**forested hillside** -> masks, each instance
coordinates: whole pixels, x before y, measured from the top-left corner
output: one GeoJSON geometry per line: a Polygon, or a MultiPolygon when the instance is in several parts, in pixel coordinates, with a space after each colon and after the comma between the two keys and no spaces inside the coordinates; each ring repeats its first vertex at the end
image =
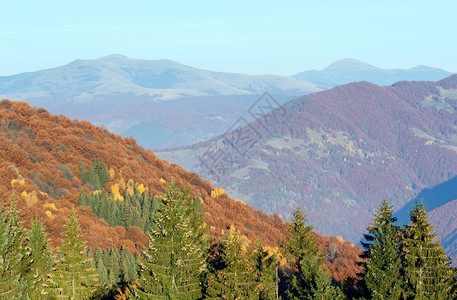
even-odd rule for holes
{"type": "MultiPolygon", "coordinates": [[[[298,204],[306,208],[311,222],[319,232],[342,236],[353,242],[358,242],[377,204],[385,198],[392,203],[396,211],[423,194],[426,207],[432,209],[444,204],[438,201],[455,200],[451,197],[456,190],[454,185],[443,195],[438,194],[433,197],[421,192],[453,179],[457,174],[455,166],[457,162],[457,76],[453,75],[438,82],[420,81],[402,81],[390,86],[380,86],[367,82],[352,83],[295,99],[268,114],[261,115],[257,121],[241,126],[214,139],[189,146],[156,152],[161,157],[167,159],[210,180],[248,203],[269,213],[277,212],[285,219],[298,204]],[[223,153],[228,159],[222,163],[204,164],[212,161],[212,157],[223,153]],[[238,136],[246,139],[241,152],[237,148],[243,141],[231,146],[238,136]]],[[[407,222],[408,206],[401,222],[407,222]]]]}
{"type": "MultiPolygon", "coordinates": [[[[150,150],[145,150],[132,139],[120,137],[84,121],[71,120],[63,116],[50,115],[45,109],[32,108],[24,102],[12,102],[3,99],[0,103],[1,143],[0,194],[4,208],[10,207],[10,200],[16,196],[20,210],[19,215],[25,221],[24,226],[29,226],[31,219],[35,218],[43,222],[54,249],[60,246],[71,211],[75,208],[85,241],[93,252],[105,250],[94,257],[97,262],[104,257],[113,257],[128,249],[131,255],[140,253],[147,241],[146,232],[150,230],[162,197],[173,180],[179,187],[188,187],[190,195],[195,203],[200,203],[209,234],[218,241],[231,228],[235,228],[254,248],[257,237],[266,246],[275,247],[284,241],[285,225],[279,216],[265,214],[236,199],[231,199],[221,188],[216,188],[196,175],[160,159],[150,150]]],[[[320,249],[332,258],[325,261],[335,280],[341,282],[354,275],[359,270],[355,263],[360,250],[352,244],[339,238],[322,236],[312,233],[317,236],[320,249]]]]}

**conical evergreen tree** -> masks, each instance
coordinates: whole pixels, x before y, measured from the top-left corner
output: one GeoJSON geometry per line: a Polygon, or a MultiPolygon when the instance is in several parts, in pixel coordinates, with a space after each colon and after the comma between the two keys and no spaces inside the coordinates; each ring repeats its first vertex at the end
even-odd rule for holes
{"type": "Polygon", "coordinates": [[[120,282],[121,282],[121,261],[121,257],[117,249],[116,248],[112,248],[106,251],[108,255],[108,260],[105,260],[109,275],[108,277],[110,286],[113,286],[120,282]]]}
{"type": "Polygon", "coordinates": [[[99,180],[100,185],[99,188],[102,189],[103,189],[106,184],[110,182],[110,177],[107,169],[105,164],[103,160],[96,160],[93,162],[93,166],[94,172],[97,176],[99,180]]]}
{"type": "Polygon", "coordinates": [[[132,256],[128,249],[124,247],[123,247],[121,251],[121,280],[126,283],[130,283],[132,281],[137,278],[136,262],[134,256],[132,256]]]}
{"type": "Polygon", "coordinates": [[[278,295],[278,278],[277,273],[278,269],[278,263],[277,259],[276,254],[265,251],[259,239],[255,252],[253,250],[252,259],[254,263],[255,273],[256,277],[255,280],[259,294],[259,299],[263,300],[272,299],[277,299],[278,295]]]}
{"type": "Polygon", "coordinates": [[[95,253],[94,258],[95,265],[99,280],[100,288],[106,289],[110,288],[108,277],[108,272],[104,264],[102,251],[101,251],[99,247],[95,253]]]}
{"type": "Polygon", "coordinates": [[[365,241],[361,242],[365,250],[361,256],[366,261],[363,265],[363,273],[365,284],[372,299],[399,299],[401,291],[401,278],[402,264],[399,250],[400,246],[400,229],[393,224],[397,220],[393,215],[393,209],[384,198],[380,208],[376,211],[371,224],[367,229],[368,233],[364,235],[365,241]]]}
{"type": "Polygon", "coordinates": [[[155,225],[149,236],[148,246],[144,251],[144,259],[140,259],[141,277],[136,281],[137,286],[132,290],[136,297],[143,299],[197,299],[202,297],[201,273],[205,271],[205,241],[200,239],[201,228],[204,228],[202,217],[198,223],[195,217],[196,213],[188,189],[178,189],[172,181],[162,200],[162,204],[156,215],[155,225]]]}
{"type": "Polygon", "coordinates": [[[344,299],[344,296],[340,289],[331,285],[331,276],[323,268],[323,263],[326,257],[319,252],[316,243],[317,239],[311,236],[312,226],[306,225],[307,218],[304,212],[298,208],[293,213],[293,218],[292,223],[287,227],[286,243],[282,247],[288,260],[297,272],[289,275],[289,288],[286,293],[290,299],[344,299]]]}
{"type": "Polygon", "coordinates": [[[445,253],[440,243],[436,239],[436,235],[432,226],[427,220],[427,215],[424,203],[416,203],[410,213],[410,224],[404,229],[405,235],[403,242],[402,249],[405,265],[404,288],[406,296],[410,299],[456,299],[455,288],[455,280],[456,272],[450,266],[450,262],[445,253]]]}
{"type": "Polygon", "coordinates": [[[222,266],[219,270],[215,270],[208,276],[207,299],[259,299],[259,289],[257,289],[256,272],[253,261],[250,258],[237,231],[232,227],[229,234],[223,238],[220,256],[220,265],[222,266]]]}
{"type": "Polygon", "coordinates": [[[23,274],[29,273],[30,261],[25,249],[25,230],[21,225],[20,219],[18,215],[17,206],[17,199],[13,196],[11,199],[11,204],[9,208],[4,211],[0,202],[0,299],[21,299],[26,297],[26,291],[28,287],[28,283],[23,274]]]}
{"type": "Polygon", "coordinates": [[[67,230],[62,234],[66,237],[62,241],[62,245],[58,248],[59,256],[55,268],[50,276],[51,286],[49,292],[57,298],[78,299],[89,299],[96,291],[99,285],[98,278],[92,256],[87,253],[87,248],[86,243],[81,237],[82,235],[78,221],[76,212],[73,208],[69,221],[66,225],[67,230]]]}
{"type": "Polygon", "coordinates": [[[32,220],[28,234],[28,247],[31,253],[30,256],[31,261],[30,270],[28,275],[29,283],[28,291],[31,299],[43,299],[47,293],[46,289],[49,285],[48,275],[51,273],[54,263],[51,251],[48,245],[48,238],[45,232],[45,227],[43,223],[37,220],[32,220]]]}

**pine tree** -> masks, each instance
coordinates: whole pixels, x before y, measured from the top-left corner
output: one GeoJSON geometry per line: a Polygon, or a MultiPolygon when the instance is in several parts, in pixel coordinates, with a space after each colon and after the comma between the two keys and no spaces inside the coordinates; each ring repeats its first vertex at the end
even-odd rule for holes
{"type": "Polygon", "coordinates": [[[87,249],[86,242],[81,238],[82,234],[77,218],[76,212],[73,208],[69,221],[66,225],[67,230],[63,234],[65,237],[58,249],[59,255],[55,268],[50,276],[51,286],[49,292],[57,298],[80,299],[89,299],[96,291],[99,285],[98,278],[92,256],[87,253],[87,249]]]}
{"type": "Polygon", "coordinates": [[[28,291],[31,299],[42,299],[47,293],[46,289],[49,285],[48,275],[51,273],[54,263],[51,251],[48,245],[48,238],[45,232],[45,225],[41,222],[37,220],[32,220],[28,234],[28,247],[31,253],[30,256],[31,262],[29,275],[28,273],[29,285],[28,291]]]}
{"type": "Polygon", "coordinates": [[[365,241],[361,243],[365,250],[361,256],[366,261],[363,265],[363,274],[365,283],[372,299],[399,299],[401,291],[401,280],[402,264],[399,251],[400,243],[400,229],[393,224],[397,220],[393,215],[393,209],[384,198],[380,208],[376,211],[371,224],[367,229],[368,233],[364,235],[365,241]]]}
{"type": "Polygon", "coordinates": [[[187,189],[179,189],[171,182],[163,198],[162,203],[157,213],[155,221],[155,229],[152,229],[149,235],[148,247],[144,251],[144,259],[140,259],[141,277],[136,281],[137,286],[132,290],[136,297],[143,299],[197,299],[202,297],[201,275],[205,268],[205,259],[204,255],[205,242],[199,238],[203,224],[202,217],[198,223],[195,217],[196,212],[192,204],[192,199],[187,189]]]}
{"type": "Polygon", "coordinates": [[[287,229],[286,244],[282,245],[285,254],[288,259],[297,272],[289,275],[289,288],[286,293],[290,299],[345,299],[340,289],[331,285],[331,276],[323,268],[323,263],[326,257],[319,252],[316,244],[317,240],[311,236],[312,226],[306,225],[307,218],[304,212],[298,208],[293,213],[293,218],[292,222],[287,229]]]}
{"type": "Polygon", "coordinates": [[[404,286],[405,293],[408,299],[456,299],[455,288],[455,279],[456,274],[454,269],[450,268],[450,262],[445,253],[440,243],[436,239],[436,235],[432,226],[427,220],[427,215],[425,207],[422,201],[419,205],[417,202],[410,212],[410,224],[404,229],[405,235],[402,247],[404,258],[405,267],[404,286]]]}
{"type": "Polygon", "coordinates": [[[224,236],[220,253],[220,270],[212,270],[212,273],[208,276],[207,299],[259,299],[260,292],[256,280],[256,272],[254,264],[247,253],[243,242],[237,231],[232,227],[229,234],[224,236]]]}
{"type": "Polygon", "coordinates": [[[11,206],[4,212],[0,202],[0,299],[22,299],[25,295],[28,283],[24,275],[29,272],[30,265],[30,261],[25,249],[25,230],[21,225],[20,219],[18,215],[17,206],[17,199],[13,196],[11,199],[11,206]]]}

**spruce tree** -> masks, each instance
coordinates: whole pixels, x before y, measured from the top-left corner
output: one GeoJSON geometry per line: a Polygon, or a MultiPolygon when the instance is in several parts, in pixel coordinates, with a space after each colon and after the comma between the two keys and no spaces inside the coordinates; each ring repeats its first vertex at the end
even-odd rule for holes
{"type": "Polygon", "coordinates": [[[207,299],[259,299],[259,289],[257,289],[256,274],[254,263],[246,252],[246,249],[241,238],[236,230],[232,227],[229,234],[224,236],[220,253],[219,269],[211,272],[208,277],[207,299]]]}
{"type": "Polygon", "coordinates": [[[98,275],[100,287],[104,289],[107,289],[111,287],[109,283],[108,276],[108,272],[106,268],[103,260],[103,256],[102,252],[100,248],[99,247],[95,253],[94,258],[94,260],[95,264],[98,275]]]}
{"type": "Polygon", "coordinates": [[[325,256],[319,252],[316,244],[317,239],[311,236],[312,226],[306,225],[307,218],[304,212],[299,208],[293,212],[293,218],[292,222],[287,229],[286,242],[282,247],[287,258],[296,272],[289,275],[289,289],[285,292],[290,299],[345,299],[340,289],[331,285],[331,277],[323,267],[325,256]]]}
{"type": "Polygon", "coordinates": [[[31,264],[29,273],[26,275],[29,279],[29,286],[28,290],[31,299],[41,299],[47,295],[47,291],[46,290],[49,285],[48,275],[51,273],[54,263],[51,251],[48,244],[48,238],[45,229],[45,225],[41,222],[35,219],[30,224],[30,229],[28,233],[28,246],[30,253],[31,264]]]}
{"type": "Polygon", "coordinates": [[[125,247],[123,247],[120,254],[121,256],[121,281],[126,283],[130,283],[132,281],[137,278],[136,262],[134,256],[132,256],[129,250],[125,247]]]}
{"type": "Polygon", "coordinates": [[[82,234],[77,218],[76,212],[73,208],[68,222],[65,226],[67,230],[63,234],[65,237],[58,249],[58,258],[54,269],[50,276],[50,293],[57,298],[78,299],[89,299],[96,291],[99,286],[98,277],[92,257],[87,251],[86,242],[81,238],[82,234]]]}
{"type": "Polygon", "coordinates": [[[455,280],[456,272],[450,266],[450,261],[447,257],[441,245],[437,239],[432,226],[427,220],[427,214],[423,202],[417,203],[410,212],[410,223],[404,230],[405,237],[403,241],[402,250],[404,257],[405,270],[404,283],[405,296],[409,299],[456,299],[455,288],[455,280]]]}
{"type": "Polygon", "coordinates": [[[121,257],[117,249],[118,248],[112,248],[108,250],[106,250],[107,256],[104,256],[108,258],[109,259],[105,260],[105,261],[109,276],[108,275],[109,283],[112,287],[113,286],[120,282],[121,282],[121,257]]]}
{"type": "Polygon", "coordinates": [[[105,164],[103,160],[94,160],[93,165],[94,172],[97,176],[99,180],[100,185],[99,187],[102,191],[106,184],[110,182],[110,180],[111,180],[107,169],[105,164]]]}
{"type": "Polygon", "coordinates": [[[255,273],[255,280],[259,294],[259,299],[263,300],[272,299],[276,299],[278,296],[278,263],[277,259],[276,254],[270,253],[263,248],[261,243],[259,239],[257,246],[255,250],[252,254],[252,259],[254,263],[255,273]]]}
{"type": "Polygon", "coordinates": [[[137,286],[133,287],[133,292],[136,297],[143,299],[199,299],[202,295],[201,275],[205,268],[205,242],[200,237],[202,228],[204,228],[202,217],[196,218],[196,213],[188,189],[178,189],[172,181],[166,192],[162,199],[162,203],[156,215],[154,227],[149,234],[148,247],[144,249],[144,258],[140,259],[141,275],[136,282],[137,286]]]}
{"type": "Polygon", "coordinates": [[[402,264],[399,251],[400,243],[400,229],[393,224],[397,220],[393,215],[393,209],[384,198],[381,205],[374,215],[372,223],[367,229],[368,233],[363,235],[365,240],[361,242],[365,250],[361,256],[366,262],[362,264],[364,273],[363,272],[364,281],[372,299],[399,299],[401,291],[401,278],[402,264]]]}
{"type": "Polygon", "coordinates": [[[10,207],[4,211],[0,202],[0,299],[21,299],[26,297],[26,291],[28,287],[28,282],[24,275],[29,272],[30,264],[30,260],[26,252],[25,235],[25,230],[21,225],[20,219],[18,215],[17,206],[17,199],[13,196],[11,199],[10,207]]]}

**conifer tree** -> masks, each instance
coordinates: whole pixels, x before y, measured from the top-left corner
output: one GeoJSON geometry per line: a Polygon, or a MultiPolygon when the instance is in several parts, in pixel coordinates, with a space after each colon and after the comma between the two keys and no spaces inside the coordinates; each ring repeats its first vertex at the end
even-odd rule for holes
{"type": "Polygon", "coordinates": [[[45,232],[45,225],[41,222],[35,219],[30,224],[30,229],[28,233],[28,246],[30,253],[30,258],[31,262],[29,274],[27,274],[29,281],[29,286],[28,290],[31,299],[41,299],[47,295],[47,291],[46,290],[49,285],[48,275],[51,273],[54,263],[51,251],[48,244],[48,238],[45,232]]]}
{"type": "Polygon", "coordinates": [[[257,289],[256,274],[254,263],[246,252],[246,249],[237,231],[232,227],[229,234],[224,236],[220,256],[220,270],[212,270],[212,273],[208,276],[207,299],[259,299],[259,289],[257,289]]]}
{"type": "Polygon", "coordinates": [[[445,253],[441,245],[437,239],[432,226],[427,220],[427,214],[423,202],[419,203],[417,203],[410,212],[410,224],[404,229],[405,235],[403,242],[402,249],[404,257],[405,270],[404,283],[405,296],[409,299],[456,299],[455,288],[455,280],[456,272],[450,266],[450,262],[445,253]]]}
{"type": "Polygon", "coordinates": [[[287,229],[286,242],[282,247],[288,260],[297,272],[289,275],[289,288],[286,292],[290,299],[345,299],[340,289],[331,285],[331,277],[326,270],[322,269],[325,256],[319,252],[316,244],[317,240],[311,236],[312,226],[306,225],[307,218],[304,212],[298,208],[293,213],[293,218],[292,222],[287,229]]]}
{"type": "Polygon", "coordinates": [[[129,283],[135,279],[137,278],[136,262],[134,256],[131,255],[129,251],[126,247],[123,247],[120,254],[121,256],[121,281],[126,282],[124,283],[129,283]]]}
{"type": "Polygon", "coordinates": [[[107,169],[105,164],[103,160],[96,160],[93,162],[93,166],[94,172],[97,176],[98,177],[98,181],[100,184],[99,188],[102,189],[103,189],[106,184],[110,182],[110,180],[111,180],[107,169]]]}
{"type": "Polygon", "coordinates": [[[93,164],[86,170],[81,160],[78,166],[79,172],[79,176],[83,183],[89,187],[92,191],[97,190],[103,190],[104,186],[110,181],[110,177],[105,164],[102,160],[94,160],[93,164]]]}
{"type": "Polygon", "coordinates": [[[98,280],[98,275],[95,269],[95,265],[91,256],[87,252],[86,242],[81,238],[82,234],[77,218],[76,212],[73,208],[69,221],[65,226],[67,230],[63,234],[65,237],[58,249],[58,258],[54,269],[50,276],[50,293],[57,298],[80,299],[89,299],[96,291],[99,285],[98,280]]]}
{"type": "Polygon", "coordinates": [[[171,181],[166,193],[162,198],[162,203],[156,215],[154,227],[149,234],[148,247],[144,249],[144,259],[140,259],[141,275],[137,282],[137,286],[132,289],[136,297],[143,299],[199,299],[202,295],[201,275],[205,268],[205,241],[200,239],[201,230],[204,228],[202,216],[197,222],[196,214],[189,191],[185,189],[178,189],[171,181]]]}
{"type": "Polygon", "coordinates": [[[20,219],[18,215],[17,206],[17,199],[13,196],[11,199],[11,204],[9,208],[4,211],[0,202],[0,299],[21,299],[25,297],[26,290],[28,287],[28,283],[24,276],[29,270],[31,264],[25,249],[25,230],[21,225],[20,219]]]}
{"type": "Polygon", "coordinates": [[[99,247],[95,253],[94,258],[97,274],[98,272],[99,283],[101,288],[105,289],[109,289],[111,287],[109,283],[108,274],[108,272],[106,268],[103,260],[103,256],[102,252],[99,247]]]}
{"type": "Polygon", "coordinates": [[[365,249],[361,257],[367,261],[363,265],[363,274],[365,283],[372,299],[399,299],[401,291],[401,278],[402,264],[399,250],[400,246],[400,229],[393,224],[397,220],[393,215],[393,209],[384,198],[380,208],[376,211],[371,224],[367,229],[368,233],[364,235],[365,241],[362,241],[362,245],[365,249]]]}
{"type": "Polygon", "coordinates": [[[105,251],[105,259],[104,261],[108,271],[108,279],[110,286],[113,286],[121,281],[120,277],[121,273],[121,257],[117,249],[116,248],[112,248],[110,249],[105,251]]]}
{"type": "Polygon", "coordinates": [[[276,299],[278,296],[278,278],[277,273],[278,263],[277,259],[276,254],[270,253],[263,248],[261,243],[259,239],[256,248],[252,255],[252,259],[254,263],[255,273],[256,276],[255,281],[257,286],[256,288],[259,293],[259,299],[263,300],[272,299],[276,299]]]}

